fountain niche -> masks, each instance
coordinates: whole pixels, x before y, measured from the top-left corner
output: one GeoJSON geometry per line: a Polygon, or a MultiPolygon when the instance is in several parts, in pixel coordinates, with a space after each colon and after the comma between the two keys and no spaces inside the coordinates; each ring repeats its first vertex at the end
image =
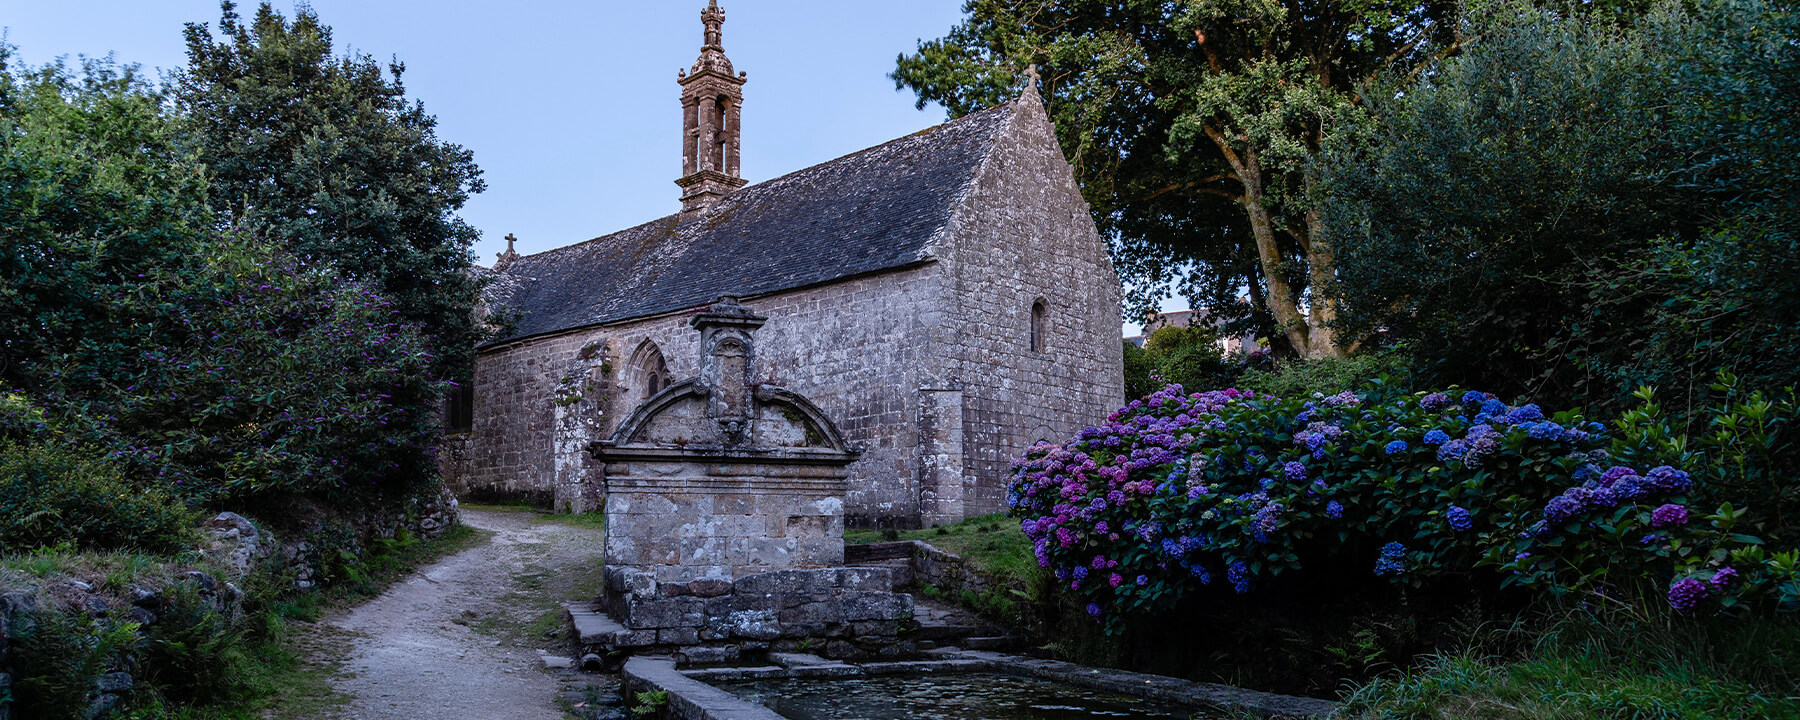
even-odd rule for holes
{"type": "Polygon", "coordinates": [[[604,468],[606,527],[606,588],[598,603],[617,623],[616,628],[590,617],[582,643],[603,654],[674,650],[691,663],[728,663],[744,655],[793,646],[815,648],[832,657],[890,657],[912,652],[911,644],[897,640],[901,620],[911,617],[912,596],[893,592],[891,570],[843,567],[844,498],[848,465],[859,457],[829,418],[802,395],[757,381],[755,332],[767,321],[733,298],[725,296],[692,319],[704,355],[699,376],[666,387],[635,410],[609,439],[591,444],[590,453],[604,468]]]}

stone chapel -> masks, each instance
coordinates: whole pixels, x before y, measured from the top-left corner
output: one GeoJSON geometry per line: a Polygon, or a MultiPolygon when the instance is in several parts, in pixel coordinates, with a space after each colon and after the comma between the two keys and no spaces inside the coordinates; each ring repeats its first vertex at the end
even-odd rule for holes
{"type": "Polygon", "coordinates": [[[1033,76],[1015,100],[850,155],[752,185],[739,172],[744,73],[735,71],[720,42],[725,14],[714,0],[702,13],[705,42],[692,69],[679,74],[683,123],[679,213],[552,251],[520,257],[510,245],[491,269],[485,310],[510,319],[511,335],[479,348],[472,382],[449,405],[450,434],[441,461],[448,486],[466,497],[530,497],[568,510],[591,511],[605,492],[604,468],[586,452],[649,399],[700,372],[699,337],[688,322],[716,302],[743,303],[768,320],[757,332],[757,381],[809,397],[860,454],[849,469],[844,521],[855,527],[921,527],[1005,510],[1011,460],[1039,440],[1059,441],[1115,410],[1123,396],[1119,281],[1048,119],[1033,76]]]}

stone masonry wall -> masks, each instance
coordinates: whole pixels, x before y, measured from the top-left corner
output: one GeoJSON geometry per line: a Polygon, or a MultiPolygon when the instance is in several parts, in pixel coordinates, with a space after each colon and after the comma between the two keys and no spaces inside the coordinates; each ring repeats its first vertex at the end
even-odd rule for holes
{"type": "MultiPolygon", "coordinates": [[[[944,386],[948,352],[953,340],[947,279],[934,262],[919,266],[806,289],[744,299],[770,320],[758,333],[759,379],[810,397],[864,455],[850,469],[845,518],[854,525],[918,524],[919,388],[944,386]]],[[[447,482],[458,491],[484,490],[517,495],[550,494],[556,487],[598,480],[598,464],[581,453],[572,429],[595,439],[606,437],[634,409],[633,390],[623,383],[623,365],[647,338],[658,345],[676,382],[698,373],[698,335],[687,323],[694,310],[623,322],[487,349],[477,359],[473,426],[446,464],[447,482]]]]}
{"type": "Polygon", "coordinates": [[[957,288],[958,359],[956,376],[960,380],[963,424],[962,493],[963,518],[1004,510],[1011,460],[1039,439],[1060,442],[1085,425],[1097,423],[1121,405],[1123,385],[1119,280],[1035,90],[1018,100],[1008,134],[990,156],[951,222],[953,244],[944,252],[957,288]],[[1034,352],[1031,343],[1032,307],[1040,299],[1048,305],[1045,352],[1034,352]]]}

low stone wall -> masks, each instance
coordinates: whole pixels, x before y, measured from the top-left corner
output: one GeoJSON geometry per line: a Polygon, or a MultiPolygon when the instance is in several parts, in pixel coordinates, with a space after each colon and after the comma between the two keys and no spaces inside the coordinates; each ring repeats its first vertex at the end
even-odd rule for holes
{"type": "Polygon", "coordinates": [[[775,571],[735,579],[701,578],[684,583],[662,582],[650,571],[610,565],[606,570],[606,592],[599,602],[623,628],[598,641],[602,652],[666,650],[678,651],[686,661],[705,664],[731,662],[768,651],[812,645],[829,657],[896,657],[914,653],[915,644],[898,639],[903,624],[913,616],[913,597],[892,591],[892,574],[884,568],[831,568],[775,571]]]}
{"type": "Polygon", "coordinates": [[[851,566],[869,566],[878,565],[895,570],[895,589],[933,587],[955,595],[965,591],[982,594],[1005,582],[985,574],[957,555],[945,552],[925,542],[914,540],[852,545],[845,545],[845,564],[851,566]]]}

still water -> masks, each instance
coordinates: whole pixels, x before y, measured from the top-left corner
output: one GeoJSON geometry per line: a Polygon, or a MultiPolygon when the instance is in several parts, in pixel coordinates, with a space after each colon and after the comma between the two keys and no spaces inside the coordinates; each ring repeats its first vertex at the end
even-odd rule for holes
{"type": "Polygon", "coordinates": [[[725,683],[719,686],[750,702],[759,703],[792,720],[1071,720],[1094,718],[1125,720],[1182,720],[1223,717],[1139,699],[1028,678],[998,673],[960,673],[943,675],[887,676],[850,679],[802,679],[725,683]]]}

